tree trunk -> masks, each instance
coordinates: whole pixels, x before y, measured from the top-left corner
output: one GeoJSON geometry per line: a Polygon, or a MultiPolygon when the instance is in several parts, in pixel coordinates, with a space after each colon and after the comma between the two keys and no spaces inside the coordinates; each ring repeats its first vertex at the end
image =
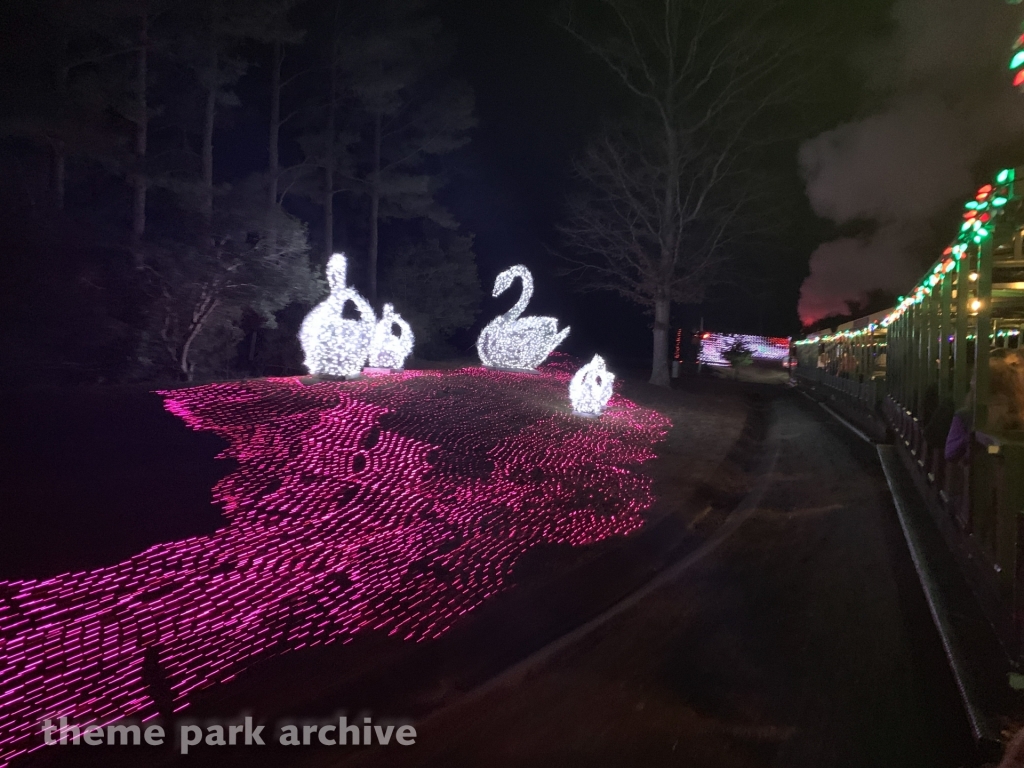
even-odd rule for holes
{"type": "Polygon", "coordinates": [[[334,179],[333,168],[325,165],[324,172],[324,193],[323,206],[324,228],[324,258],[325,264],[334,253],[334,222],[333,199],[334,179]]]}
{"type": "MultiPolygon", "coordinates": [[[[51,170],[51,184],[52,202],[56,210],[63,212],[65,205],[67,148],[63,140],[55,137],[51,142],[52,153],[51,170]]],[[[61,113],[66,120],[64,112],[67,108],[67,90],[69,75],[69,69],[66,65],[58,69],[56,85],[61,113]]],[[[63,47],[66,48],[66,40],[63,47]]]]}
{"type": "Polygon", "coordinates": [[[671,302],[668,297],[662,296],[655,299],[655,317],[653,333],[653,348],[651,384],[666,387],[670,387],[670,374],[668,362],[669,342],[669,323],[671,302]]]}
{"type": "Polygon", "coordinates": [[[333,206],[334,184],[336,124],[338,70],[337,63],[337,37],[332,48],[331,68],[330,74],[326,153],[324,164],[324,193],[323,206],[324,228],[324,263],[326,264],[334,252],[334,213],[333,206]]]}
{"type": "Polygon", "coordinates": [[[368,269],[369,273],[369,300],[372,305],[376,305],[377,297],[377,273],[379,238],[380,181],[382,124],[382,115],[380,111],[375,114],[373,145],[373,167],[371,175],[370,194],[371,199],[369,261],[368,269]]]}
{"type": "Polygon", "coordinates": [[[279,165],[279,136],[281,124],[280,112],[281,100],[281,74],[283,59],[283,47],[280,40],[275,40],[273,44],[273,58],[271,74],[271,107],[268,152],[269,157],[268,168],[268,204],[272,208],[278,204],[279,165]]]}
{"type": "Polygon", "coordinates": [[[63,211],[65,206],[66,168],[66,154],[64,142],[57,140],[52,143],[53,152],[51,174],[51,185],[54,206],[58,211],[63,211]]]}
{"type": "MultiPolygon", "coordinates": [[[[679,236],[678,189],[678,159],[679,153],[676,134],[666,114],[665,126],[666,134],[666,159],[669,172],[664,194],[660,236],[661,248],[659,271],[661,275],[672,276],[675,270],[675,259],[679,236]]],[[[669,325],[671,305],[671,296],[666,289],[655,297],[655,317],[653,333],[653,356],[650,383],[665,387],[670,387],[669,354],[669,325]]]]}
{"type": "Polygon", "coordinates": [[[142,268],[144,259],[142,246],[146,225],[147,180],[145,174],[145,163],[148,139],[148,109],[147,94],[148,62],[148,18],[144,8],[140,16],[139,46],[136,63],[135,102],[136,121],[135,144],[135,167],[132,176],[133,204],[131,248],[136,268],[142,268]]]}
{"type": "Polygon", "coordinates": [[[219,62],[214,29],[214,23],[211,18],[209,34],[209,61],[207,75],[208,80],[204,111],[201,158],[202,186],[201,212],[207,236],[211,235],[213,212],[213,172],[214,156],[213,139],[216,111],[217,85],[219,62]]]}
{"type": "Polygon", "coordinates": [[[186,338],[182,346],[180,358],[180,368],[187,381],[192,382],[194,374],[194,365],[190,360],[191,347],[203,328],[206,321],[218,305],[219,301],[205,296],[201,305],[193,314],[193,319],[186,338]]]}

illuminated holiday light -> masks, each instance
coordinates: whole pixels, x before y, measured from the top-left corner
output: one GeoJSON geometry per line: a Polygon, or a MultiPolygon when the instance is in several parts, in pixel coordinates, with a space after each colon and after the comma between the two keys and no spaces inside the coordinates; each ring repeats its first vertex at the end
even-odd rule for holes
{"type": "Polygon", "coordinates": [[[414,344],[414,335],[408,323],[395,312],[392,304],[388,303],[384,305],[381,319],[376,324],[369,347],[368,366],[377,368],[403,369],[405,361],[411,352],[414,344]],[[395,325],[399,330],[399,335],[394,334],[395,325]]]}
{"type": "Polygon", "coordinates": [[[367,359],[370,344],[376,325],[376,318],[371,306],[360,294],[346,284],[346,259],[344,254],[336,253],[330,259],[327,266],[327,275],[331,293],[325,300],[312,309],[303,321],[298,335],[305,355],[305,364],[309,372],[314,375],[353,376],[359,373],[367,359]],[[343,309],[348,302],[353,302],[360,315],[360,320],[343,318],[343,309]]]}
{"type": "Polygon", "coordinates": [[[228,442],[223,455],[237,465],[212,491],[227,520],[214,534],[157,544],[115,565],[36,579],[0,582],[0,766],[41,745],[40,721],[65,716],[70,722],[106,724],[130,717],[144,719],[157,716],[143,673],[147,649],[157,648],[176,711],[185,710],[197,691],[233,678],[257,662],[294,650],[350,641],[359,633],[375,632],[408,641],[432,640],[511,585],[515,565],[526,552],[541,544],[587,545],[638,531],[653,500],[651,480],[636,469],[654,456],[652,447],[666,435],[668,420],[617,395],[601,420],[581,420],[564,408],[569,365],[548,364],[534,377],[471,368],[452,372],[408,372],[342,384],[327,381],[305,386],[297,378],[218,383],[163,393],[166,408],[195,430],[211,432],[228,442]]]}
{"type": "Polygon", "coordinates": [[[1017,69],[1022,66],[1024,66],[1024,49],[1015,53],[1010,62],[1009,69],[1017,69]]]}
{"type": "MultiPolygon", "coordinates": [[[[953,259],[942,261],[933,266],[931,274],[927,274],[923,284],[916,287],[910,295],[897,297],[897,305],[880,323],[881,327],[887,328],[900,319],[909,307],[921,302],[939,282],[935,276],[950,272],[966,254],[970,243],[979,244],[992,233],[987,225],[996,216],[1003,215],[1006,204],[1012,199],[1012,190],[1005,186],[998,189],[989,183],[979,189],[975,199],[965,203],[965,220],[961,226],[958,241],[943,251],[943,256],[954,255],[953,259]],[[994,195],[991,200],[992,212],[978,212],[989,207],[987,197],[994,195]]],[[[1011,184],[1015,179],[1015,169],[1002,169],[996,176],[995,183],[1001,185],[1011,184]]],[[[827,342],[841,337],[845,334],[833,334],[824,336],[805,339],[795,343],[800,344],[827,342]]],[[[981,304],[977,299],[968,306],[975,314],[980,308],[981,304]]],[[[971,272],[967,278],[975,282],[978,278],[976,272],[971,272]]]]}
{"type": "Polygon", "coordinates": [[[569,384],[569,394],[573,409],[577,413],[585,415],[596,416],[600,415],[613,394],[614,375],[606,369],[605,362],[599,355],[595,355],[593,359],[575,374],[569,384]]]}
{"type": "Polygon", "coordinates": [[[480,359],[485,366],[493,368],[521,370],[533,370],[542,363],[548,356],[569,334],[569,326],[558,332],[557,318],[536,316],[521,318],[533,292],[532,274],[523,265],[516,265],[497,275],[492,296],[497,297],[510,288],[517,277],[521,279],[522,291],[519,301],[506,313],[492,320],[483,330],[478,339],[477,348],[480,359]]]}
{"type": "Polygon", "coordinates": [[[720,334],[706,333],[702,338],[701,347],[698,357],[698,361],[705,364],[717,366],[728,366],[729,362],[723,354],[739,341],[745,348],[751,351],[754,359],[759,359],[776,361],[788,359],[789,353],[790,339],[783,337],[768,337],[748,335],[720,334]]]}

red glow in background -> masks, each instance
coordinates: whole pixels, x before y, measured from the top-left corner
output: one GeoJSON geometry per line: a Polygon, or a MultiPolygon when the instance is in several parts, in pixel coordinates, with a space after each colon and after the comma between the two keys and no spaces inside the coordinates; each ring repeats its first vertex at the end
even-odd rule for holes
{"type": "Polygon", "coordinates": [[[665,418],[616,395],[600,421],[572,416],[566,388],[574,367],[549,363],[538,376],[469,368],[452,372],[413,371],[352,382],[304,385],[298,378],[223,383],[165,392],[165,407],[197,430],[209,430],[226,439],[238,467],[212,489],[228,523],[212,535],[159,544],[115,566],[38,580],[0,582],[0,765],[40,744],[40,720],[65,716],[77,724],[157,716],[141,672],[146,648],[157,647],[178,710],[186,708],[191,691],[230,679],[259,658],[320,644],[349,641],[357,631],[374,630],[417,642],[441,636],[460,618],[509,586],[513,565],[527,550],[541,543],[588,544],[637,531],[652,500],[650,479],[636,471],[670,424],[665,418]]]}

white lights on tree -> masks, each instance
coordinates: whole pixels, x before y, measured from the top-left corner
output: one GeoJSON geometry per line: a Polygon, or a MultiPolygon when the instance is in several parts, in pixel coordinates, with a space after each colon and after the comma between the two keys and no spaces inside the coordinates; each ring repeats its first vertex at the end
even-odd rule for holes
{"type": "Polygon", "coordinates": [[[577,371],[570,382],[569,393],[574,412],[588,416],[596,416],[600,415],[613,394],[614,375],[606,369],[605,362],[601,356],[595,355],[591,361],[577,371]]]}
{"type": "Polygon", "coordinates": [[[345,254],[335,253],[327,264],[327,276],[331,292],[325,300],[312,309],[303,321],[298,335],[304,352],[306,366],[310,373],[316,375],[351,376],[359,374],[369,354],[370,343],[376,327],[376,317],[370,304],[356,291],[346,285],[346,274],[347,264],[345,254]],[[344,318],[343,311],[348,302],[352,303],[359,312],[359,319],[344,318]]]}
{"type": "Polygon", "coordinates": [[[516,265],[497,275],[492,296],[497,297],[510,288],[517,277],[522,280],[522,293],[518,302],[505,314],[497,317],[484,328],[478,339],[477,348],[480,359],[485,366],[504,369],[533,370],[545,360],[548,356],[569,334],[569,326],[558,332],[556,317],[521,317],[533,293],[532,275],[523,265],[516,265]]]}
{"type": "Polygon", "coordinates": [[[398,314],[394,312],[393,305],[389,303],[384,305],[381,319],[377,322],[370,342],[368,366],[374,368],[403,369],[405,360],[413,349],[414,336],[408,323],[398,314]],[[394,333],[395,326],[399,331],[399,335],[394,333]]]}

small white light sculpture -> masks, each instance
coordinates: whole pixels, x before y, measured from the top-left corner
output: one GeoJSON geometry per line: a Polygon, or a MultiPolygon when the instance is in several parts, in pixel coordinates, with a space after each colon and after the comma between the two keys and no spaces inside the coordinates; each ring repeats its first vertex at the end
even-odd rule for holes
{"type": "Polygon", "coordinates": [[[353,376],[359,374],[368,356],[371,339],[376,327],[376,317],[370,304],[356,291],[346,285],[347,262],[344,254],[335,253],[327,264],[327,276],[331,292],[327,298],[311,310],[300,327],[299,337],[304,353],[306,367],[312,375],[353,376]],[[360,315],[359,320],[343,318],[344,306],[350,301],[354,304],[360,315]]]}
{"type": "Polygon", "coordinates": [[[577,371],[570,382],[569,389],[569,395],[575,413],[587,416],[599,416],[612,396],[613,390],[614,375],[606,369],[605,362],[601,356],[595,355],[591,361],[577,371]]]}
{"type": "Polygon", "coordinates": [[[411,352],[414,344],[414,336],[409,325],[399,314],[395,313],[392,304],[388,303],[384,305],[381,319],[377,322],[370,342],[368,366],[372,368],[402,369],[406,359],[411,352]],[[399,328],[400,334],[396,336],[393,332],[395,325],[399,328]]]}
{"type": "Polygon", "coordinates": [[[533,294],[533,282],[531,273],[523,265],[516,265],[504,271],[497,276],[492,294],[494,298],[509,289],[517,276],[522,282],[522,293],[518,302],[506,313],[492,320],[483,330],[478,338],[477,349],[482,362],[486,367],[522,370],[532,370],[542,363],[548,356],[568,335],[570,327],[558,331],[556,318],[535,316],[531,317],[520,317],[533,294]]]}

